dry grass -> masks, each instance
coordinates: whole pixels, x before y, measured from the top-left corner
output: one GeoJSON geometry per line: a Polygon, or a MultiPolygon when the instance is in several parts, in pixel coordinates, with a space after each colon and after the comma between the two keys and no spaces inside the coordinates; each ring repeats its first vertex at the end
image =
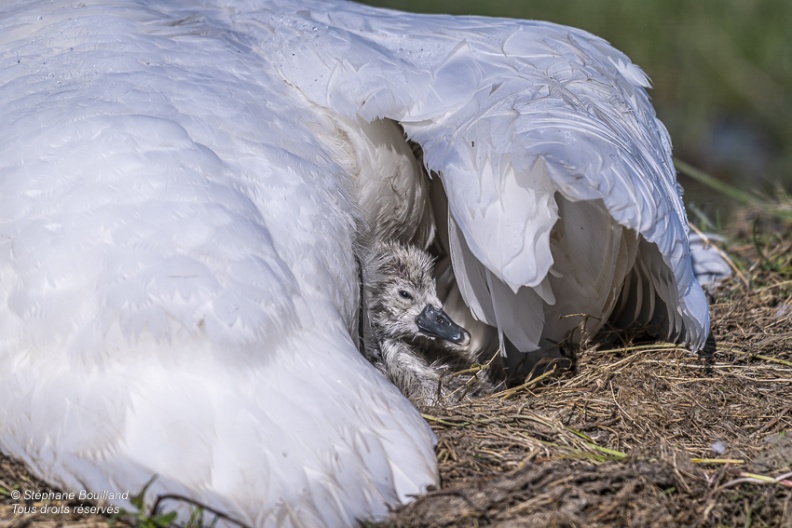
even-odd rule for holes
{"type": "MultiPolygon", "coordinates": [[[[615,526],[792,527],[792,248],[790,220],[761,217],[747,210],[731,232],[732,239],[744,241],[730,248],[741,273],[713,292],[712,317],[717,349],[704,358],[667,344],[607,345],[607,338],[578,351],[575,370],[519,389],[448,407],[425,409],[425,416],[437,434],[441,487],[396,512],[384,526],[615,526]]],[[[0,474],[0,525],[18,527],[107,526],[107,518],[95,516],[14,514],[10,489],[49,489],[46,485],[33,481],[19,464],[3,459],[0,474]]]]}
{"type": "Polygon", "coordinates": [[[395,513],[387,526],[633,526],[792,527],[792,242],[788,238],[792,223],[745,211],[731,234],[744,242],[731,248],[741,273],[713,292],[712,320],[717,349],[702,357],[670,345],[650,344],[610,347],[599,344],[579,350],[575,371],[505,398],[502,392],[470,403],[426,410],[426,416],[437,434],[442,486],[395,513]]]}

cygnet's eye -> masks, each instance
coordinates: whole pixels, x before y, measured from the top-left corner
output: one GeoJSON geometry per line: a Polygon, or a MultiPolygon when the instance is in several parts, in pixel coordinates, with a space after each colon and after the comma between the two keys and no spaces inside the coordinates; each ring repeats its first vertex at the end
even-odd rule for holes
{"type": "Polygon", "coordinates": [[[414,299],[412,295],[408,292],[404,290],[398,290],[400,291],[398,293],[400,297],[406,300],[412,300],[414,299]]]}

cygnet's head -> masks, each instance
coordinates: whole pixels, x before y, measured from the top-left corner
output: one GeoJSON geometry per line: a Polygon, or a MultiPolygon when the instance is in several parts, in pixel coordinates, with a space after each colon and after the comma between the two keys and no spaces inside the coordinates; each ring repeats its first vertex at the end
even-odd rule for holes
{"type": "Polygon", "coordinates": [[[376,246],[367,262],[365,276],[368,312],[371,322],[381,338],[412,340],[420,337],[443,340],[462,346],[470,343],[470,333],[452,321],[444,311],[436,292],[436,285],[432,274],[433,262],[430,255],[415,247],[404,246],[396,242],[381,242],[376,246]]]}

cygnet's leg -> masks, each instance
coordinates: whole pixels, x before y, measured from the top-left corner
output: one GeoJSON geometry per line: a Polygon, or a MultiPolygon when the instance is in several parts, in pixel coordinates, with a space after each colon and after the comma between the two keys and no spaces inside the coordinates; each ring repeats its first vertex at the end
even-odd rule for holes
{"type": "Polygon", "coordinates": [[[382,365],[377,365],[401,391],[410,400],[417,406],[433,405],[446,396],[447,391],[441,387],[440,382],[441,378],[439,368],[435,368],[427,364],[426,360],[401,341],[386,339],[381,343],[382,365]]]}

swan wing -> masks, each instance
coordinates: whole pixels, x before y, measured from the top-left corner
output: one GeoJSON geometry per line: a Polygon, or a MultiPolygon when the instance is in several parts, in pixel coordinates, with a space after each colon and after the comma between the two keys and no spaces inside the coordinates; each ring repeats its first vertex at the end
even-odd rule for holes
{"type": "Polygon", "coordinates": [[[262,41],[281,50],[276,61],[283,76],[315,104],[348,116],[360,116],[369,121],[383,117],[399,122],[410,139],[421,145],[427,169],[440,175],[448,199],[455,270],[464,270],[458,280],[462,294],[478,318],[498,327],[523,350],[534,349],[550,336],[536,331],[526,321],[565,317],[558,300],[577,296],[585,302],[574,304],[602,323],[616,311],[625,324],[656,323],[663,334],[699,350],[708,335],[708,305],[691,267],[687,221],[670,154],[670,139],[649,101],[647,76],[625,56],[602,40],[583,31],[544,22],[402,14],[342,3],[332,10],[303,10],[278,25],[274,37],[262,35],[262,41]],[[575,276],[561,269],[599,258],[609,264],[575,276]],[[553,237],[554,230],[584,230],[583,245],[569,243],[569,237],[553,237]],[[566,201],[567,216],[559,223],[559,204],[566,201]]]}
{"type": "MultiPolygon", "coordinates": [[[[437,481],[433,434],[415,409],[360,356],[351,339],[358,289],[353,250],[356,208],[349,198],[345,174],[317,137],[329,124],[207,8],[124,3],[24,0],[5,7],[0,22],[0,219],[0,376],[5,394],[0,405],[0,449],[25,461],[40,478],[66,489],[135,494],[156,474],[146,502],[163,493],[181,494],[252,526],[352,525],[357,518],[384,517],[389,508],[437,481]]],[[[123,497],[115,503],[132,508],[123,497]]]]}

